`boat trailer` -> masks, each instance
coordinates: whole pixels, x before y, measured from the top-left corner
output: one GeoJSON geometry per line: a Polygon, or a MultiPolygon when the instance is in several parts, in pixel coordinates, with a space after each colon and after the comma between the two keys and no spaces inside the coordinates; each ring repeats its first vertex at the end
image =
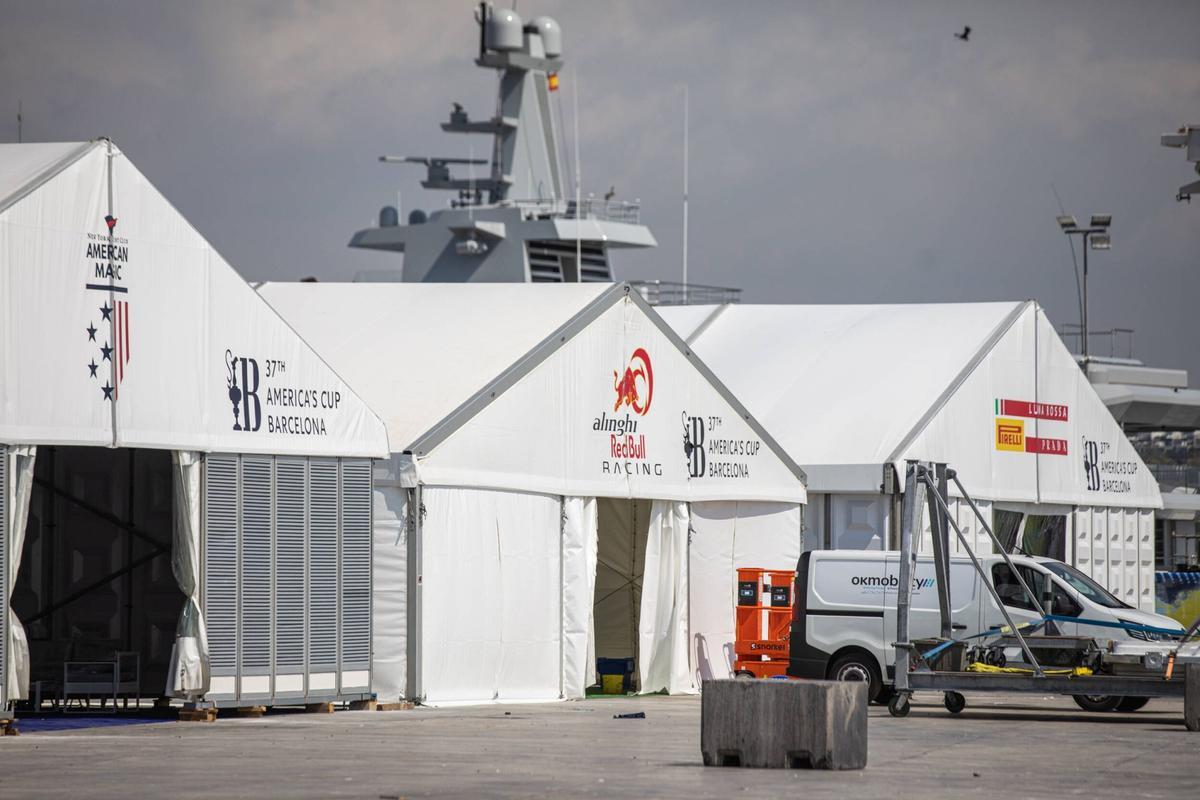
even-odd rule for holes
{"type": "MultiPolygon", "coordinates": [[[[1185,698],[1184,721],[1189,731],[1200,731],[1200,657],[1184,657],[1177,664],[1178,646],[1166,659],[1162,674],[1098,674],[1090,669],[1062,669],[1043,666],[1034,651],[1045,651],[1046,637],[1027,636],[1011,617],[946,503],[951,482],[965,501],[1035,608],[1043,608],[1043,602],[1026,583],[953,469],[942,463],[907,461],[902,513],[895,655],[895,691],[887,707],[893,717],[907,717],[914,690],[942,691],[946,708],[956,714],[967,705],[961,692],[1022,692],[1064,695],[1185,698]],[[986,633],[1016,643],[1030,669],[1020,672],[995,670],[964,671],[960,659],[947,670],[939,669],[947,660],[935,658],[944,651],[965,646],[952,638],[949,534],[951,529],[1005,619],[1007,627],[986,633]],[[937,646],[922,653],[910,638],[909,614],[916,557],[915,538],[919,535],[926,494],[928,498],[941,631],[937,646]]],[[[1078,646],[1081,658],[1096,651],[1094,639],[1078,646]]],[[[1184,634],[1182,645],[1200,629],[1199,619],[1184,634]]],[[[1054,618],[1047,607],[1045,624],[1054,618]]]]}

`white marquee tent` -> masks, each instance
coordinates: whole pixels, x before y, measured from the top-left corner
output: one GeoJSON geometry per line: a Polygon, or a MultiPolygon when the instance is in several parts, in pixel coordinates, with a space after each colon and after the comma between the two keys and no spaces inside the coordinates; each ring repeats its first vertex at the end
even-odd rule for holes
{"type": "Polygon", "coordinates": [[[595,679],[595,658],[635,658],[641,691],[694,692],[698,678],[730,675],[737,566],[793,569],[801,549],[803,474],[649,307],[625,285],[265,284],[259,291],[385,418],[393,453],[389,469],[376,465],[373,687],[383,700],[403,696],[433,703],[578,698],[595,679]]]}
{"type": "MultiPolygon", "coordinates": [[[[207,243],[110,141],[98,140],[84,143],[0,145],[0,477],[1,483],[0,595],[5,610],[0,648],[0,708],[26,694],[31,669],[56,680],[72,660],[113,659],[115,651],[137,651],[144,677],[158,656],[167,694],[237,704],[363,695],[369,690],[370,558],[370,460],[388,453],[384,424],[207,243]],[[17,605],[31,621],[28,638],[17,605]]],[[[151,696],[165,691],[161,683],[140,689],[151,696]]]]}
{"type": "MultiPolygon", "coordinates": [[[[811,497],[806,533],[808,546],[877,549],[896,541],[905,459],[947,461],[989,516],[993,528],[1030,547],[1058,538],[1048,549],[1093,576],[1128,603],[1153,611],[1154,509],[1162,506],[1157,484],[1086,379],[1038,304],[1031,302],[888,305],[742,305],[664,308],[663,316],[807,472],[811,497]]],[[[981,546],[987,541],[964,502],[951,510],[981,546]]]]}

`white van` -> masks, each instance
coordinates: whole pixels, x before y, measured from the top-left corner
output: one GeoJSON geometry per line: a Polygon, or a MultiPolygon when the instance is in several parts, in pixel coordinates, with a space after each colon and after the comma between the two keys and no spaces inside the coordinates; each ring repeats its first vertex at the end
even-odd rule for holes
{"type": "MultiPolygon", "coordinates": [[[[796,576],[788,674],[794,677],[869,681],[869,698],[884,702],[890,694],[894,675],[897,594],[900,552],[827,550],[802,553],[796,576]]],[[[1041,596],[1048,576],[1052,587],[1052,612],[1056,615],[1098,621],[1128,623],[1185,632],[1175,619],[1135,609],[1124,603],[1077,569],[1050,558],[1009,556],[1031,590],[1041,596]]],[[[1006,624],[1004,617],[967,556],[950,558],[950,587],[953,634],[955,640],[1006,624]]],[[[910,611],[910,639],[938,637],[941,628],[933,557],[925,554],[917,557],[910,611]]],[[[980,555],[980,562],[1015,624],[1042,619],[1001,555],[980,555]]],[[[1062,634],[1088,636],[1098,640],[1127,639],[1157,640],[1171,638],[1162,634],[1079,623],[1055,623],[1062,634]]],[[[1145,704],[1144,698],[1076,698],[1077,703],[1088,710],[1133,710],[1145,704]]]]}

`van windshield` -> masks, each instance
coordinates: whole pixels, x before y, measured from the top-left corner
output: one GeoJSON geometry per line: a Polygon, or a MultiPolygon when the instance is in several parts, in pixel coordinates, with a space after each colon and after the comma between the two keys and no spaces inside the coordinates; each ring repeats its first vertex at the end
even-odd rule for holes
{"type": "Polygon", "coordinates": [[[1040,563],[1044,567],[1062,579],[1082,595],[1091,601],[1106,608],[1132,608],[1114,596],[1104,588],[1080,571],[1062,562],[1050,561],[1040,563]]]}

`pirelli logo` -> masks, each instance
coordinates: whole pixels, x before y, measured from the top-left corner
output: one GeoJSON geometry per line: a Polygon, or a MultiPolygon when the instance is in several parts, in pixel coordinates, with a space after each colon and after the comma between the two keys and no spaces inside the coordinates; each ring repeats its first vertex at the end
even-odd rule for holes
{"type": "Polygon", "coordinates": [[[1067,440],[1032,436],[1027,436],[1025,430],[1025,421],[1021,419],[998,417],[995,420],[995,448],[999,451],[1024,452],[1046,455],[1068,455],[1067,440]]]}
{"type": "Polygon", "coordinates": [[[995,445],[997,450],[1004,451],[1025,452],[1025,425],[1024,420],[998,417],[995,421],[995,445]]]}

